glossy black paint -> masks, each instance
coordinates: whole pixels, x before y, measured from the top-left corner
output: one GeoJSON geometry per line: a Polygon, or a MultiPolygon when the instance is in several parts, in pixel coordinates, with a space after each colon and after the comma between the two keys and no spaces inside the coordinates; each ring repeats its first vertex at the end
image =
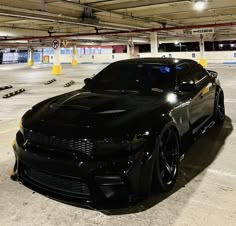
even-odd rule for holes
{"type": "MultiPolygon", "coordinates": [[[[99,76],[99,74],[87,83],[83,89],[57,96],[44,101],[36,105],[23,116],[21,130],[17,133],[14,148],[16,159],[14,170],[16,178],[25,184],[40,192],[65,202],[81,205],[87,205],[99,208],[106,203],[129,203],[145,197],[150,193],[153,183],[153,172],[156,159],[156,155],[153,140],[166,128],[171,126],[176,130],[180,145],[180,157],[186,151],[189,141],[200,134],[213,119],[215,112],[215,101],[219,92],[223,92],[215,72],[209,72],[190,60],[152,58],[121,61],[120,64],[134,63],[138,65],[145,64],[162,64],[167,65],[174,71],[172,79],[173,88],[158,93],[99,90],[88,89],[89,84],[99,76]],[[197,66],[203,75],[200,80],[184,85],[179,80],[178,70],[182,70],[182,65],[197,66]]],[[[192,76],[193,70],[188,76],[192,76]]]]}

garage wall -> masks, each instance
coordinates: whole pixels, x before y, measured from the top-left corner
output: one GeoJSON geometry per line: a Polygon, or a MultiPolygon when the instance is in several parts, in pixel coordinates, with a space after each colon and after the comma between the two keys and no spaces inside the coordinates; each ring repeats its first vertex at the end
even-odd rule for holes
{"type": "MultiPolygon", "coordinates": [[[[217,52],[205,52],[205,57],[208,61],[210,63],[226,63],[224,64],[231,63],[235,63],[236,65],[236,52],[234,51],[221,51],[217,52]]],[[[167,57],[180,58],[194,59],[193,60],[199,61],[200,57],[200,52],[161,52],[163,53],[158,53],[158,57],[163,57],[163,56],[167,57]]],[[[139,53],[140,57],[149,57],[152,55],[149,53],[139,53]]]]}
{"type": "MultiPolygon", "coordinates": [[[[99,54],[79,55],[78,58],[78,62],[81,63],[109,63],[120,60],[126,59],[130,58],[129,57],[127,53],[118,53],[114,54],[99,54]]],[[[236,51],[220,51],[218,52],[205,52],[205,57],[208,61],[210,63],[217,63],[232,64],[236,64],[236,51]]],[[[157,54],[158,57],[164,57],[183,58],[192,59],[198,61],[199,61],[200,57],[200,52],[162,52],[157,54]]],[[[65,54],[61,55],[61,62],[64,63],[71,63],[72,61],[72,56],[69,54],[65,54]]],[[[138,57],[144,58],[142,57],[152,57],[151,53],[140,53],[139,52],[138,57]]],[[[53,55],[50,55],[49,59],[49,63],[53,63],[53,55]]]]}
{"type": "Polygon", "coordinates": [[[231,63],[236,64],[236,52],[234,51],[222,51],[218,52],[206,52],[205,54],[205,58],[208,59],[209,63],[224,63],[226,64],[231,63]]]}
{"type": "MultiPolygon", "coordinates": [[[[120,60],[127,59],[130,57],[127,53],[104,53],[102,54],[88,54],[78,55],[78,63],[109,63],[120,60]]],[[[210,63],[236,64],[236,51],[218,51],[216,52],[205,52],[205,57],[208,61],[210,63]]],[[[200,56],[200,52],[161,52],[156,56],[160,57],[164,57],[183,58],[191,59],[199,61],[200,56]]],[[[21,60],[21,53],[3,53],[2,63],[20,63],[26,62],[21,60]]],[[[70,53],[68,54],[61,54],[61,63],[65,63],[70,64],[72,61],[72,54],[70,53]]],[[[34,52],[34,62],[42,63],[42,57],[42,52],[34,52]]],[[[49,63],[53,63],[53,51],[46,52],[46,50],[43,54],[43,56],[48,57],[49,63]]],[[[139,53],[137,57],[152,57],[151,53],[139,53]]],[[[27,62],[27,56],[25,56],[26,60],[27,62]]]]}
{"type": "MultiPolygon", "coordinates": [[[[81,63],[109,63],[120,60],[127,59],[128,59],[128,54],[126,53],[118,53],[116,54],[103,54],[85,55],[79,55],[78,58],[78,62],[81,63]]],[[[61,63],[71,63],[72,61],[72,55],[64,54],[62,55],[61,56],[61,63]]],[[[53,63],[53,55],[49,54],[51,55],[46,54],[49,56],[49,63],[53,63]]]]}
{"type": "Polygon", "coordinates": [[[102,63],[108,63],[113,62],[119,60],[128,59],[128,54],[126,53],[118,53],[116,54],[110,54],[88,55],[80,55],[78,59],[78,62],[82,63],[85,62],[102,63]]]}

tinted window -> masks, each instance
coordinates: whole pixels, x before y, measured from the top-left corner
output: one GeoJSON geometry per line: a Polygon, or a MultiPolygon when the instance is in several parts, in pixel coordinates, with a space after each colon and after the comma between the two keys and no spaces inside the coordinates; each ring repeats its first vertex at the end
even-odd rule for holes
{"type": "Polygon", "coordinates": [[[189,65],[189,64],[184,63],[176,66],[176,71],[177,79],[178,83],[188,83],[193,82],[192,73],[191,69],[189,65]]]}
{"type": "Polygon", "coordinates": [[[156,89],[164,90],[168,90],[172,88],[174,86],[172,69],[168,66],[155,64],[145,64],[143,65],[138,65],[138,67],[140,70],[140,79],[141,85],[143,82],[143,88],[155,90],[156,89]]]}
{"type": "Polygon", "coordinates": [[[84,87],[88,89],[105,90],[122,90],[145,91],[154,91],[161,92],[173,88],[173,69],[169,66],[161,64],[147,63],[142,64],[133,62],[129,63],[120,62],[116,63],[110,65],[103,70],[96,76],[95,76],[90,84],[84,87]]]}

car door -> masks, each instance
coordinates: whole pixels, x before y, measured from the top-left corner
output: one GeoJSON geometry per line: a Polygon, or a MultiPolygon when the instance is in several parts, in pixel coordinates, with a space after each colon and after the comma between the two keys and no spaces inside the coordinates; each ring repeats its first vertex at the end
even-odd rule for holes
{"type": "MultiPolygon", "coordinates": [[[[204,115],[204,114],[201,108],[202,99],[199,92],[198,88],[192,90],[184,91],[180,88],[181,94],[181,98],[183,102],[188,103],[188,112],[189,122],[191,126],[191,128],[195,127],[196,124],[203,119],[204,115]]],[[[177,81],[178,87],[180,87],[184,84],[193,84],[193,86],[195,82],[193,76],[193,71],[190,64],[187,61],[186,63],[182,63],[178,65],[177,65],[176,69],[177,81]]]]}
{"type": "Polygon", "coordinates": [[[211,117],[214,113],[214,109],[215,95],[216,87],[215,82],[209,75],[209,74],[200,64],[194,63],[191,68],[194,69],[193,76],[194,81],[200,86],[202,98],[204,97],[205,100],[204,105],[205,113],[207,117],[211,117]]]}
{"type": "Polygon", "coordinates": [[[205,69],[200,65],[197,63],[193,62],[188,66],[190,66],[192,73],[193,82],[196,84],[196,89],[194,93],[195,93],[193,97],[189,106],[189,110],[190,120],[193,130],[193,133],[196,133],[207,120],[213,115],[214,109],[214,105],[215,87],[210,78],[209,75],[205,69]]]}

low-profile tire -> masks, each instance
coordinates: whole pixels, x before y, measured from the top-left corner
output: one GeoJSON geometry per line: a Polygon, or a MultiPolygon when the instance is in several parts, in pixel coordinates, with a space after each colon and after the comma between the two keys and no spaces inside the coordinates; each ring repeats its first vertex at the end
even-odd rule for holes
{"type": "Polygon", "coordinates": [[[153,181],[154,189],[162,192],[166,192],[170,191],[173,187],[176,181],[178,173],[179,161],[179,156],[180,148],[178,135],[176,131],[173,127],[169,127],[165,129],[161,133],[156,140],[155,148],[156,154],[155,164],[154,166],[153,181]]]}
{"type": "Polygon", "coordinates": [[[224,100],[224,96],[223,91],[220,91],[216,98],[215,103],[215,108],[214,121],[218,124],[223,124],[223,123],[225,119],[225,111],[224,100]]]}

